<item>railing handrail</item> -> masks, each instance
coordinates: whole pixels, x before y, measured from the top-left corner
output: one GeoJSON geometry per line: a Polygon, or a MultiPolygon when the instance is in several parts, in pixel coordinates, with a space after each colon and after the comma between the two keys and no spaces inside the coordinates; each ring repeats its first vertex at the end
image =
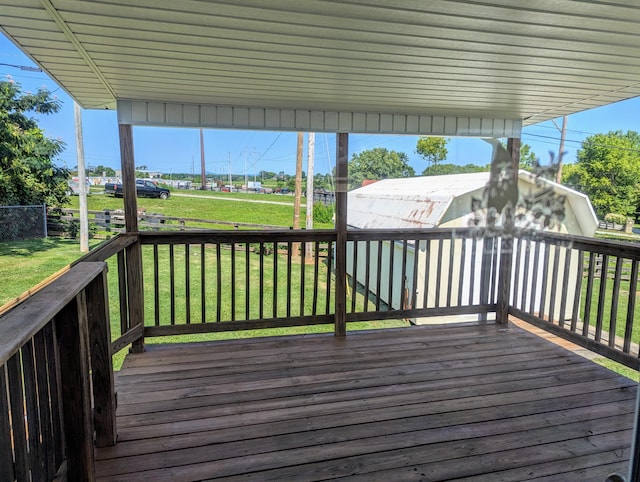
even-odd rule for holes
{"type": "Polygon", "coordinates": [[[0,317],[0,365],[4,364],[12,356],[31,338],[48,323],[79,293],[105,270],[105,262],[92,262],[90,263],[83,263],[72,268],[57,278],[55,283],[50,284],[39,291],[29,298],[29,303],[22,303],[0,317]]]}

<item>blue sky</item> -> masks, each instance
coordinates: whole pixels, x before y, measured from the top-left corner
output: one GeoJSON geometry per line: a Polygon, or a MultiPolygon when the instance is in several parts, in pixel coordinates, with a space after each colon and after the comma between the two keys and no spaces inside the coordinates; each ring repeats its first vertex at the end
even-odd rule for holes
{"type": "MultiPolygon", "coordinates": [[[[228,173],[230,168],[234,174],[253,174],[261,170],[290,173],[295,173],[296,133],[220,130],[205,130],[205,156],[207,172],[228,173]]],[[[134,140],[136,165],[146,165],[149,169],[165,172],[200,172],[199,130],[195,129],[146,128],[134,127],[134,140]]],[[[619,130],[632,130],[640,132],[640,97],[569,116],[565,148],[565,162],[574,162],[576,153],[582,141],[591,134],[619,130]]],[[[72,99],[44,73],[28,72],[0,64],[0,78],[5,79],[9,76],[22,86],[22,91],[33,91],[44,86],[62,100],[63,106],[59,113],[38,118],[40,124],[49,137],[62,139],[66,144],[66,148],[59,158],[58,163],[72,167],[77,164],[76,157],[73,105],[72,99]]],[[[104,165],[119,169],[119,144],[115,112],[83,110],[83,124],[85,159],[87,165],[104,165]]],[[[417,136],[351,135],[349,139],[350,156],[363,150],[381,147],[406,153],[417,174],[427,165],[415,152],[417,136]]],[[[449,141],[447,162],[455,164],[472,164],[485,165],[490,162],[491,147],[480,139],[453,138],[449,141]]],[[[523,128],[522,142],[530,145],[543,164],[549,160],[549,151],[558,152],[560,133],[551,121],[523,128]]],[[[335,161],[335,135],[316,134],[316,172],[329,172],[335,161]]],[[[30,66],[34,66],[30,59],[0,33],[0,63],[30,66]]],[[[555,121],[561,126],[561,118],[555,121]]]]}

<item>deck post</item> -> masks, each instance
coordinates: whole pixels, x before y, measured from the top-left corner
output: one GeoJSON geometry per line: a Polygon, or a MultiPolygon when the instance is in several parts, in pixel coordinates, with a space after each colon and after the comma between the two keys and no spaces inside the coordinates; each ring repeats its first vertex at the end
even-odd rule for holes
{"type": "MultiPolygon", "coordinates": [[[[122,176],[126,233],[138,233],[138,219],[134,153],[132,128],[131,124],[119,124],[119,131],[122,176]]],[[[137,242],[125,248],[126,258],[127,301],[129,322],[128,326],[129,330],[137,325],[144,325],[144,305],[142,271],[142,258],[140,242],[137,242]]],[[[144,352],[144,336],[142,335],[132,343],[131,352],[144,352]]]]}
{"type": "Polygon", "coordinates": [[[67,460],[67,481],[95,481],[95,464],[93,434],[93,421],[91,417],[91,395],[88,344],[89,344],[86,297],[84,291],[78,294],[55,318],[57,337],[59,362],[61,377],[62,410],[64,426],[65,453],[67,460]]]}
{"type": "Polygon", "coordinates": [[[95,442],[97,447],[113,446],[116,442],[116,408],[114,379],[111,346],[110,321],[109,317],[106,266],[105,271],[86,287],[91,364],[91,368],[94,402],[94,422],[96,435],[95,442]]]}
{"type": "Polygon", "coordinates": [[[336,136],[336,170],[337,174],[336,183],[336,221],[335,225],[336,233],[335,264],[336,283],[335,284],[335,327],[334,332],[336,336],[346,336],[346,275],[347,217],[347,184],[348,168],[347,164],[348,158],[348,133],[338,133],[336,136]]]}
{"type": "MultiPolygon", "coordinates": [[[[506,230],[501,239],[500,248],[500,259],[498,285],[498,290],[496,320],[499,324],[508,322],[511,283],[513,259],[513,233],[506,230]]],[[[515,177],[511,180],[517,187],[520,150],[520,146],[521,142],[520,138],[509,138],[507,144],[507,150],[510,156],[511,163],[511,169],[509,172],[515,177]]],[[[518,201],[511,199],[514,203],[518,201]]]]}

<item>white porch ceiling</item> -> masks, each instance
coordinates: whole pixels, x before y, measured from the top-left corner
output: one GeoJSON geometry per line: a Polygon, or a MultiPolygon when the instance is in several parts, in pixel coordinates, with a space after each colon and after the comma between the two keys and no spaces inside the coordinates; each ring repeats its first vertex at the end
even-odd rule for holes
{"type": "MultiPolygon", "coordinates": [[[[202,109],[242,109],[242,116],[260,118],[304,115],[313,118],[322,113],[357,116],[398,121],[394,132],[410,131],[402,126],[412,123],[419,132],[430,133],[426,121],[423,128],[419,119],[441,119],[442,124],[456,125],[452,134],[464,134],[464,125],[487,123],[508,130],[640,95],[640,8],[637,1],[511,0],[361,0],[339,1],[309,0],[94,0],[0,0],[0,28],[86,109],[116,108],[117,101],[133,112],[144,109],[191,112],[193,122],[216,126],[217,118],[204,123],[202,109]]],[[[141,123],[180,124],[185,118],[175,119],[165,112],[164,117],[137,121],[141,123]]],[[[361,130],[352,120],[346,129],[361,130]]],[[[237,127],[231,118],[226,127],[237,127]]]]}

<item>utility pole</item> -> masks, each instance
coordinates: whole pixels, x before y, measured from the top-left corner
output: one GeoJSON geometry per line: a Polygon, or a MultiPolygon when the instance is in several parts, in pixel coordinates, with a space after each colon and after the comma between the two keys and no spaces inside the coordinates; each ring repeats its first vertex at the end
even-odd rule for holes
{"type": "Polygon", "coordinates": [[[229,181],[228,183],[230,187],[229,189],[231,189],[232,183],[232,178],[231,159],[231,154],[229,151],[228,155],[229,171],[229,181]]]}
{"type": "MultiPolygon", "coordinates": [[[[294,210],[293,229],[296,230],[300,229],[300,220],[301,198],[302,165],[303,149],[303,143],[304,135],[302,132],[298,132],[297,137],[297,147],[296,170],[295,182],[294,201],[294,210]]],[[[293,243],[292,249],[294,254],[298,253],[300,249],[300,243],[293,243]]]]}
{"type": "MultiPolygon", "coordinates": [[[[315,133],[308,133],[308,154],[307,173],[306,196],[306,229],[308,230],[313,229],[313,215],[314,193],[314,161],[315,139],[315,133]]],[[[306,246],[306,256],[308,260],[313,256],[312,249],[312,243],[308,242],[306,246]]]]}
{"type": "Polygon", "coordinates": [[[561,183],[562,175],[562,160],[564,148],[565,139],[566,135],[567,115],[563,116],[563,121],[561,130],[561,134],[559,150],[558,155],[558,169],[556,179],[556,183],[561,183]]]}
{"type": "Polygon", "coordinates": [[[206,177],[205,160],[204,145],[204,141],[203,128],[200,128],[200,143],[201,165],[201,190],[206,190],[206,177]]]}
{"type": "Polygon", "coordinates": [[[80,252],[89,252],[88,241],[88,222],[87,199],[87,192],[83,143],[82,120],[80,107],[78,103],[74,101],[75,132],[76,130],[76,145],[78,166],[79,190],[80,226],[80,252]]]}

